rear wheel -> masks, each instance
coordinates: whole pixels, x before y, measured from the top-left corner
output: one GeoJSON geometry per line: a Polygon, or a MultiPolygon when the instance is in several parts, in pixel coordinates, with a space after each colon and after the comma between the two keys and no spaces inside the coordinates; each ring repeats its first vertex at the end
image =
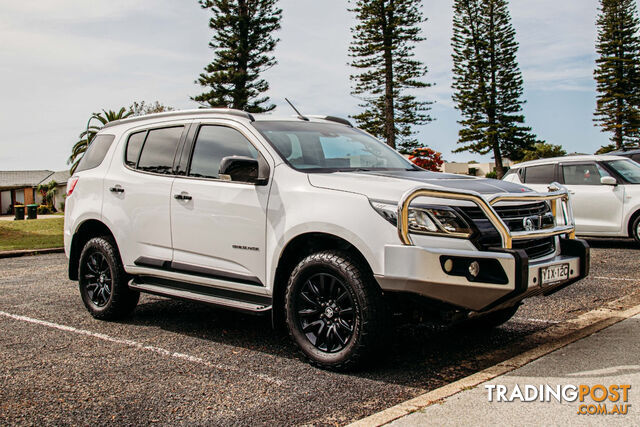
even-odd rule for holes
{"type": "Polygon", "coordinates": [[[128,277],[123,267],[115,243],[108,237],[98,237],[90,240],[85,244],[80,257],[78,277],[79,281],[79,288],[84,305],[94,318],[106,320],[113,320],[121,318],[132,312],[139,300],[139,293],[128,288],[128,277]]]}
{"type": "Polygon", "coordinates": [[[322,368],[342,370],[352,368],[374,355],[377,348],[381,343],[386,325],[385,318],[386,311],[380,290],[367,270],[347,254],[333,251],[324,251],[309,256],[302,260],[294,270],[288,284],[285,303],[287,325],[291,336],[311,363],[322,368]]]}
{"type": "Polygon", "coordinates": [[[632,225],[632,237],[637,241],[635,242],[640,243],[640,215],[638,215],[635,219],[632,225]]]}

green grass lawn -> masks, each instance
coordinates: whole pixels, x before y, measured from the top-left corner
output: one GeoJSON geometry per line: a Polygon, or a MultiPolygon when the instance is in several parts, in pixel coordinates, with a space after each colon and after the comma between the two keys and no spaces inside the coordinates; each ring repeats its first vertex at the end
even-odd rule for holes
{"type": "Polygon", "coordinates": [[[63,247],[63,227],[64,217],[59,218],[31,220],[13,221],[0,221],[0,251],[24,249],[35,249],[63,247]]]}

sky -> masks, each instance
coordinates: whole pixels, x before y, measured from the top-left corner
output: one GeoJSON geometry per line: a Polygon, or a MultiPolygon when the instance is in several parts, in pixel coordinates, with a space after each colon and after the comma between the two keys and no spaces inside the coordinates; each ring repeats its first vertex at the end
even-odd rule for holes
{"type": "MultiPolygon", "coordinates": [[[[67,168],[66,158],[91,114],[102,109],[117,110],[136,101],[157,101],[177,109],[197,108],[198,104],[189,99],[203,90],[194,82],[205,65],[212,60],[213,51],[207,46],[212,34],[208,26],[209,12],[200,8],[196,0],[65,0],[30,2],[2,0],[0,7],[0,170],[37,169],[61,170],[67,168]]],[[[523,75],[526,122],[542,140],[561,145],[569,152],[592,153],[608,141],[608,136],[594,126],[595,86],[593,78],[598,0],[515,0],[509,5],[519,45],[518,59],[523,75]]],[[[282,29],[276,33],[280,40],[275,52],[278,64],[263,74],[270,84],[269,96],[277,106],[276,114],[293,114],[283,99],[290,98],[303,113],[348,116],[359,112],[358,100],[351,95],[348,49],[354,18],[347,10],[347,0],[279,0],[283,12],[282,29]]],[[[451,72],[452,0],[424,0],[423,34],[427,39],[416,47],[416,56],[429,67],[425,80],[435,85],[417,92],[420,99],[434,101],[431,113],[434,122],[416,129],[422,143],[442,153],[446,161],[490,160],[489,156],[451,152],[456,146],[460,117],[451,99],[451,72]]]]}

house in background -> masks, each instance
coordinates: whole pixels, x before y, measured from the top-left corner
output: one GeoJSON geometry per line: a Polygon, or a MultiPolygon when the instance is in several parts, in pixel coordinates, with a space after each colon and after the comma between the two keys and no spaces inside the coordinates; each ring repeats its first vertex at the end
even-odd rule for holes
{"type": "MultiPolygon", "coordinates": [[[[450,162],[446,162],[440,168],[441,172],[459,174],[471,175],[481,177],[486,176],[487,173],[495,171],[495,162],[480,163],[472,162],[466,163],[450,162]]],[[[506,168],[511,167],[512,163],[509,159],[503,159],[503,166],[506,168]]]]}
{"type": "Polygon", "coordinates": [[[55,206],[57,210],[61,210],[63,200],[66,193],[66,185],[70,176],[68,171],[62,171],[56,172],[48,170],[29,170],[25,171],[0,171],[0,215],[13,214],[13,206],[17,204],[22,204],[26,205],[35,203],[42,204],[42,196],[36,189],[39,184],[47,184],[53,180],[57,182],[55,201],[55,206]]]}

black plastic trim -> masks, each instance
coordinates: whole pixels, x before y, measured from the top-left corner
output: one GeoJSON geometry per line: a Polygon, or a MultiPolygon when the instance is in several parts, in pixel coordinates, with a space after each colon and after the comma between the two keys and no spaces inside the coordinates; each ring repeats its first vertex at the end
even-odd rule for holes
{"type": "Polygon", "coordinates": [[[498,260],[493,258],[484,258],[462,257],[457,256],[441,255],[440,260],[441,267],[444,273],[453,276],[465,277],[468,281],[504,285],[508,284],[508,278],[502,266],[498,260]],[[480,266],[480,272],[478,276],[474,277],[469,273],[468,268],[469,264],[474,261],[478,262],[480,266]],[[452,269],[449,273],[445,269],[445,262],[450,259],[452,262],[452,269]]]}
{"type": "Polygon", "coordinates": [[[184,263],[176,262],[145,257],[140,257],[134,261],[134,264],[143,267],[153,268],[162,270],[182,273],[202,277],[223,280],[243,284],[263,287],[263,284],[257,277],[239,274],[211,268],[192,265],[184,263]]]}
{"type": "Polygon", "coordinates": [[[503,303],[509,300],[517,297],[523,294],[528,290],[529,268],[529,257],[523,249],[490,248],[490,251],[495,252],[499,252],[511,254],[514,258],[515,264],[515,286],[513,291],[507,294],[485,307],[477,311],[482,312],[487,311],[502,304],[503,303]]]}

